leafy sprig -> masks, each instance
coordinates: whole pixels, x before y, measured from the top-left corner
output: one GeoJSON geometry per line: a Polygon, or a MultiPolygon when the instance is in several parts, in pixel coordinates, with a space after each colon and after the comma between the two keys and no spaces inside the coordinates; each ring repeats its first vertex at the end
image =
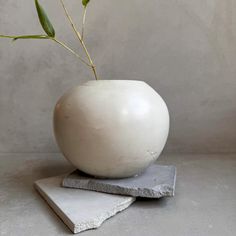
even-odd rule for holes
{"type": "Polygon", "coordinates": [[[82,25],[82,31],[81,35],[77,29],[76,29],[71,17],[68,12],[66,8],[63,0],[60,0],[67,17],[71,24],[82,46],[84,50],[88,60],[88,62],[72,49],[64,43],[56,38],[56,35],[55,30],[46,12],[38,0],[35,0],[35,4],[38,16],[39,21],[43,29],[46,34],[44,35],[38,34],[40,35],[17,35],[19,36],[11,35],[0,35],[0,38],[9,38],[14,40],[12,41],[15,41],[19,39],[48,39],[53,41],[60,45],[77,57],[82,62],[91,68],[94,74],[96,80],[98,79],[95,66],[87,49],[83,40],[85,21],[86,14],[86,10],[87,6],[90,1],[91,0],[82,0],[82,4],[84,8],[83,20],[82,25]]]}

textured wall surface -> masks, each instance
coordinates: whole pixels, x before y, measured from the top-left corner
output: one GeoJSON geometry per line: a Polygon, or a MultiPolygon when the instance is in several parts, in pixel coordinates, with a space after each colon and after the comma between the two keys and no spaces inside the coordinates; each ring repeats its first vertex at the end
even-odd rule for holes
{"type": "MultiPolygon", "coordinates": [[[[150,84],[165,100],[169,108],[171,116],[171,129],[165,152],[236,152],[236,0],[157,0],[148,1],[138,0],[101,0],[97,1],[93,0],[89,6],[86,33],[86,41],[97,66],[100,78],[105,79],[124,79],[143,80],[150,84]]],[[[53,136],[52,127],[52,112],[55,104],[60,95],[69,88],[88,80],[93,79],[91,72],[63,49],[49,41],[18,41],[13,43],[3,38],[0,42],[0,152],[58,152],[53,136]]],[[[36,16],[33,0],[0,0],[0,34],[37,34],[42,32],[36,16]]],[[[80,48],[63,14],[58,0],[41,0],[55,26],[59,38],[67,42],[80,52],[80,48]]],[[[81,21],[81,12],[80,1],[76,0],[66,2],[75,19],[81,21]]]]}

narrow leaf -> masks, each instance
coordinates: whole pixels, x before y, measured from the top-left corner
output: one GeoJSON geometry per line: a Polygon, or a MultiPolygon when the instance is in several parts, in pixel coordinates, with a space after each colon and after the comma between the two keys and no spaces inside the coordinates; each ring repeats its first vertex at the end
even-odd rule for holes
{"type": "Polygon", "coordinates": [[[84,7],[86,7],[90,0],[82,0],[82,3],[84,7]]]}
{"type": "Polygon", "coordinates": [[[13,41],[17,40],[18,39],[50,39],[50,37],[46,35],[28,35],[16,36],[4,35],[0,35],[0,38],[8,38],[13,39],[13,41]]]}
{"type": "Polygon", "coordinates": [[[46,35],[24,35],[22,36],[18,36],[13,38],[13,42],[14,41],[18,39],[50,39],[50,37],[46,35]]]}
{"type": "Polygon", "coordinates": [[[14,39],[15,37],[15,36],[1,35],[0,34],[0,38],[9,38],[14,39]]]}
{"type": "Polygon", "coordinates": [[[42,7],[39,3],[38,0],[35,0],[36,10],[37,8],[38,17],[42,27],[48,36],[53,37],[55,36],[55,31],[46,13],[42,7]]]}

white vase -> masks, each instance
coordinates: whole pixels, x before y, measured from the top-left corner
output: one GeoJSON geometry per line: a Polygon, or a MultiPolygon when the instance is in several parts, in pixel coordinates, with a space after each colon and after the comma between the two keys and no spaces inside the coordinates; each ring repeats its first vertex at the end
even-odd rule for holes
{"type": "Polygon", "coordinates": [[[64,156],[76,167],[82,171],[91,175],[99,177],[112,178],[120,178],[133,176],[141,172],[158,158],[166,142],[169,130],[169,115],[167,107],[163,100],[154,89],[144,82],[140,81],[124,80],[99,80],[97,81],[89,81],[82,85],[72,89],[59,99],[54,112],[54,131],[57,142],[64,156]]]}

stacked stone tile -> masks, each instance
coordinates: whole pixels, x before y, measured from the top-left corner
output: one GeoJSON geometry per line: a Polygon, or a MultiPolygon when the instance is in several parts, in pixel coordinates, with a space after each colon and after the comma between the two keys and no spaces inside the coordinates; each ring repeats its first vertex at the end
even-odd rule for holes
{"type": "Polygon", "coordinates": [[[176,169],[172,166],[163,166],[154,164],[148,168],[145,172],[132,178],[118,179],[96,179],[77,170],[65,176],[59,176],[41,180],[35,181],[35,187],[66,225],[70,228],[73,233],[78,233],[90,229],[98,228],[105,220],[113,216],[117,213],[127,208],[135,201],[136,197],[157,198],[168,196],[174,196],[176,176],[176,169]]]}

